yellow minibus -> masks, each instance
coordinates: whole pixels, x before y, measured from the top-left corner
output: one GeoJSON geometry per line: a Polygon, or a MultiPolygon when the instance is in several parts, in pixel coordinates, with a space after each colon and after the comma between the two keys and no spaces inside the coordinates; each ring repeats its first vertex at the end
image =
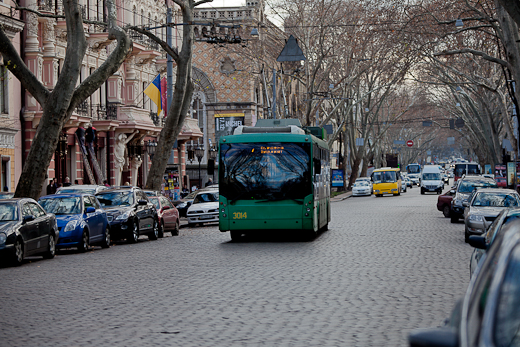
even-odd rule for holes
{"type": "Polygon", "coordinates": [[[374,170],[372,176],[373,186],[373,190],[376,197],[380,197],[384,194],[400,195],[402,187],[401,175],[400,174],[400,169],[396,168],[384,167],[386,168],[382,168],[374,170]]]}

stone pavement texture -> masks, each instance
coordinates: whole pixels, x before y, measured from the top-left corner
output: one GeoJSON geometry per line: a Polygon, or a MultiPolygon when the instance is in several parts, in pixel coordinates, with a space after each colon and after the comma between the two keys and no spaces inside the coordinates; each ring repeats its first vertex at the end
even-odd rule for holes
{"type": "Polygon", "coordinates": [[[463,295],[469,281],[468,267],[471,250],[463,241],[463,223],[451,224],[435,207],[437,195],[421,196],[418,188],[397,197],[354,197],[332,204],[332,221],[328,230],[309,243],[290,237],[255,237],[240,243],[230,242],[229,233],[220,233],[216,224],[194,228],[183,228],[179,236],[150,241],[143,237],[137,245],[120,244],[105,250],[99,249],[83,254],[72,251],[61,252],[53,261],[35,259],[17,268],[0,268],[0,346],[331,346],[406,346],[407,332],[416,327],[438,326],[449,314],[456,300],[463,295]]]}

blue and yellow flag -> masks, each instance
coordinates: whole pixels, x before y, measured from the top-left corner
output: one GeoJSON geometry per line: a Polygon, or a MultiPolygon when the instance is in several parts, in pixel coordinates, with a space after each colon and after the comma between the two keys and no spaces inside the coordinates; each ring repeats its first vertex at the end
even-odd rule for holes
{"type": "Polygon", "coordinates": [[[160,74],[158,74],[152,82],[144,91],[145,94],[157,105],[158,109],[157,116],[161,113],[162,109],[161,96],[161,91],[160,74]]]}

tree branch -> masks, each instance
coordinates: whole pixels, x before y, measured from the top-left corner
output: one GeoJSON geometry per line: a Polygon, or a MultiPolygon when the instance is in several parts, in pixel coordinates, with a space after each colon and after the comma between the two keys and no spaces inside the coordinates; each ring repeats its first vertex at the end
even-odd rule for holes
{"type": "Polygon", "coordinates": [[[196,7],[203,4],[213,2],[213,0],[201,0],[196,2],[195,1],[194,7],[196,7]]]}
{"type": "Polygon", "coordinates": [[[48,89],[44,86],[25,64],[5,33],[2,27],[0,27],[0,51],[3,57],[4,65],[19,79],[21,83],[38,102],[43,106],[45,103],[50,93],[48,89]]]}
{"type": "Polygon", "coordinates": [[[509,63],[501,59],[494,57],[491,56],[481,51],[476,50],[468,48],[467,48],[462,49],[449,51],[445,51],[434,53],[433,56],[450,55],[452,55],[468,53],[479,56],[486,60],[502,65],[508,68],[512,68],[509,63]]]}

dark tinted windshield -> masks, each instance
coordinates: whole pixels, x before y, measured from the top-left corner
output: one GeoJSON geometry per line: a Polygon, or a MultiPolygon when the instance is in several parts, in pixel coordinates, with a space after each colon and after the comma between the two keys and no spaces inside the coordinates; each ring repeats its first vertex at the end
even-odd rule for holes
{"type": "Polygon", "coordinates": [[[81,214],[81,197],[67,197],[65,198],[57,198],[43,199],[39,200],[39,204],[43,207],[45,211],[49,213],[53,213],[57,215],[76,214],[81,214]]]}
{"type": "Polygon", "coordinates": [[[3,203],[5,204],[0,204],[0,222],[11,221],[19,220],[18,219],[18,213],[17,204],[15,203],[3,203]]]}
{"type": "Polygon", "coordinates": [[[392,183],[396,182],[396,172],[394,171],[385,171],[383,172],[375,172],[373,173],[373,177],[374,183],[392,183]]]}
{"type": "Polygon", "coordinates": [[[481,181],[463,180],[458,186],[458,192],[463,193],[470,193],[477,187],[497,187],[497,186],[496,182],[490,181],[481,181]]]}
{"type": "Polygon", "coordinates": [[[122,192],[118,192],[98,193],[97,197],[102,206],[106,207],[115,206],[129,206],[134,204],[134,197],[132,191],[124,191],[122,192]]]}
{"type": "Polygon", "coordinates": [[[312,193],[312,189],[310,169],[310,143],[243,143],[239,144],[221,144],[220,176],[219,189],[221,194],[230,200],[245,199],[270,200],[293,199],[301,199],[312,193]]]}
{"type": "Polygon", "coordinates": [[[196,196],[193,202],[193,204],[211,202],[218,202],[219,200],[219,198],[218,193],[212,192],[214,193],[208,193],[210,192],[206,193],[201,193],[196,196]]]}
{"type": "Polygon", "coordinates": [[[416,174],[421,172],[421,168],[419,164],[411,164],[407,166],[406,169],[408,173],[416,174]]]}

